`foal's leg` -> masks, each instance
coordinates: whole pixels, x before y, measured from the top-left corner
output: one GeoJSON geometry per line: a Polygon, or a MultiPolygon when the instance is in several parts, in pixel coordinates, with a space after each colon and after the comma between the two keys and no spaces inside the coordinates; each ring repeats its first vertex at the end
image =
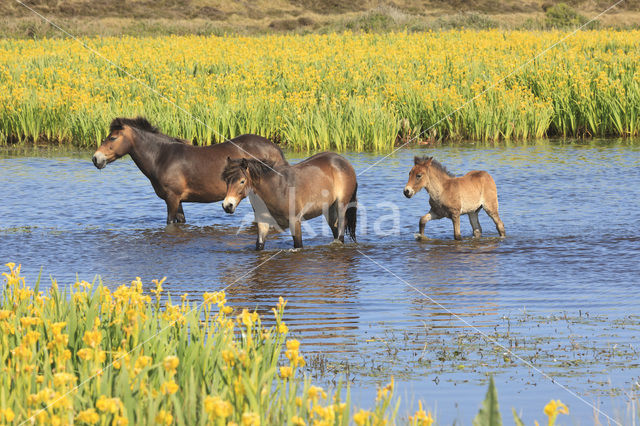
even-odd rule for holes
{"type": "Polygon", "coordinates": [[[186,223],[186,220],[185,215],[183,209],[182,202],[180,202],[179,205],[176,216],[176,219],[178,223],[186,223]]]}
{"type": "Polygon", "coordinates": [[[453,223],[454,233],[454,239],[457,240],[462,240],[462,238],[460,228],[460,214],[458,213],[454,213],[456,214],[452,214],[451,219],[453,223]]]}
{"type": "Polygon", "coordinates": [[[478,210],[474,211],[476,212],[472,212],[468,213],[470,223],[473,229],[473,233],[474,237],[479,238],[482,234],[482,229],[479,221],[478,214],[478,210]]]}
{"type": "Polygon", "coordinates": [[[266,237],[268,233],[269,229],[269,225],[268,223],[258,222],[257,225],[257,233],[256,250],[263,250],[264,248],[266,237]]]}
{"type": "Polygon", "coordinates": [[[297,219],[294,219],[296,220],[290,222],[290,228],[292,235],[294,243],[294,248],[302,248],[303,246],[302,241],[301,224],[301,220],[297,219]]]}
{"type": "Polygon", "coordinates": [[[494,222],[496,226],[498,232],[501,237],[505,237],[506,235],[504,225],[499,216],[498,211],[498,203],[496,199],[494,202],[488,203],[482,206],[489,216],[494,222]]]}
{"type": "Polygon", "coordinates": [[[424,230],[427,223],[428,222],[432,220],[438,219],[440,218],[431,211],[430,211],[419,219],[419,233],[420,235],[424,235],[424,230]]]}

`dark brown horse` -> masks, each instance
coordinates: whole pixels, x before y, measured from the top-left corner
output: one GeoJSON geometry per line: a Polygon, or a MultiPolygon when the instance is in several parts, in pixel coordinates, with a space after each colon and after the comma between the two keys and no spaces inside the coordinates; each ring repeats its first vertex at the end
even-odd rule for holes
{"type": "Polygon", "coordinates": [[[227,193],[222,205],[226,213],[233,213],[243,197],[249,196],[255,215],[258,231],[256,250],[263,250],[270,223],[282,229],[290,228],[295,248],[302,248],[301,221],[324,215],[332,231],[334,239],[344,243],[345,230],[355,242],[357,199],[356,201],[357,185],[356,174],[350,163],[343,157],[335,153],[325,152],[313,156],[295,165],[274,165],[265,160],[260,161],[251,159],[228,159],[223,172],[223,178],[227,186],[227,193]]]}
{"type": "Polygon", "coordinates": [[[275,166],[287,164],[281,149],[266,138],[255,135],[242,135],[223,143],[202,147],[191,146],[189,142],[162,134],[145,119],[140,117],[135,119],[117,118],[112,121],[109,134],[94,154],[92,160],[98,170],[128,153],[137,166],[150,181],[157,195],[167,203],[167,223],[184,223],[185,219],[182,202],[191,202],[210,203],[222,200],[226,192],[226,185],[220,177],[228,158],[263,158],[275,166]]]}
{"type": "Polygon", "coordinates": [[[460,229],[460,215],[468,214],[475,237],[480,237],[482,232],[477,213],[483,208],[495,224],[500,236],[505,237],[505,229],[498,213],[498,202],[496,185],[492,177],[485,171],[472,171],[461,177],[456,177],[450,173],[439,163],[431,157],[414,157],[414,167],[410,170],[409,179],[404,190],[404,194],[408,199],[424,187],[430,195],[430,211],[420,218],[418,239],[423,237],[425,225],[429,221],[446,217],[452,219],[454,230],[454,238],[458,240],[462,239],[460,229]]]}

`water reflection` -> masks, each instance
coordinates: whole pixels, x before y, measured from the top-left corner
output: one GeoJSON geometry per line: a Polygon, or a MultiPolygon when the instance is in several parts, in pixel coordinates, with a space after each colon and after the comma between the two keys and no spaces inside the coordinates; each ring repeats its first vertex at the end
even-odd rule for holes
{"type": "Polygon", "coordinates": [[[312,344],[331,346],[333,351],[344,350],[344,344],[353,344],[354,331],[358,329],[359,317],[357,310],[358,290],[356,272],[360,261],[355,250],[341,247],[322,246],[298,251],[285,251],[274,254],[270,252],[256,253],[251,272],[237,281],[238,271],[230,267],[221,280],[231,286],[228,290],[228,298],[235,305],[249,308],[270,316],[270,310],[277,302],[280,295],[288,301],[285,320],[296,333],[303,335],[305,340],[312,344]]]}

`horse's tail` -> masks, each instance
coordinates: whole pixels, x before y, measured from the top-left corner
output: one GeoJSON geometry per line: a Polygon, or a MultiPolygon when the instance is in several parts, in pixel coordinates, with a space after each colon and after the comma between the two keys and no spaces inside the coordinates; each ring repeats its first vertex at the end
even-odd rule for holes
{"type": "Polygon", "coordinates": [[[356,232],[357,210],[357,189],[358,185],[356,181],[355,187],[345,213],[346,225],[346,232],[353,241],[356,242],[356,232]]]}

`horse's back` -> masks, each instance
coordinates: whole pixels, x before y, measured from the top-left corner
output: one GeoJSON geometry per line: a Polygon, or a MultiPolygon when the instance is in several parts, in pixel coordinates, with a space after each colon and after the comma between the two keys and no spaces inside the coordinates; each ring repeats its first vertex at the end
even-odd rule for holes
{"type": "Polygon", "coordinates": [[[481,203],[488,201],[492,201],[497,198],[497,190],[495,182],[491,175],[488,172],[480,170],[475,170],[466,174],[463,178],[467,180],[465,189],[470,193],[478,195],[481,203]]]}
{"type": "Polygon", "coordinates": [[[224,147],[231,151],[240,151],[240,157],[252,157],[256,159],[267,160],[272,162],[276,165],[288,164],[280,147],[267,138],[253,134],[244,134],[231,139],[223,143],[217,145],[217,146],[224,147]]]}
{"type": "Polygon", "coordinates": [[[323,152],[314,155],[298,163],[294,167],[300,168],[300,169],[311,166],[319,167],[324,170],[328,171],[331,169],[337,170],[348,174],[353,173],[355,176],[355,172],[353,167],[347,159],[337,153],[331,152],[323,152]]]}

